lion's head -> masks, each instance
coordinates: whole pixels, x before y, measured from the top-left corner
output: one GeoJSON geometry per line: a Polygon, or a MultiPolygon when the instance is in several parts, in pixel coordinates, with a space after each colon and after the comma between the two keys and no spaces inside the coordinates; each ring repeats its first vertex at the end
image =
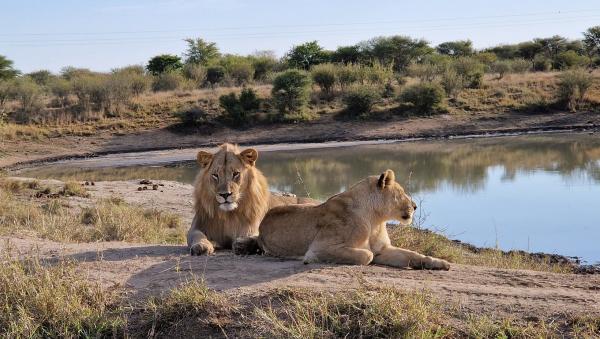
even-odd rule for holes
{"type": "MultiPolygon", "coordinates": [[[[201,186],[205,192],[205,196],[212,197],[212,202],[222,211],[230,212],[238,208],[241,200],[256,192],[248,192],[251,187],[251,181],[255,179],[255,163],[258,157],[258,152],[254,149],[250,148],[240,152],[237,146],[229,144],[223,144],[218,152],[214,154],[208,152],[200,151],[197,155],[197,161],[201,168],[201,186]]],[[[210,203],[210,201],[206,201],[203,203],[210,203]]]]}
{"type": "Polygon", "coordinates": [[[414,212],[418,208],[412,200],[410,196],[406,193],[401,185],[396,182],[394,172],[388,169],[375,180],[372,180],[372,185],[375,184],[375,190],[382,194],[382,212],[388,217],[400,221],[401,224],[406,225],[411,224],[414,212]]]}

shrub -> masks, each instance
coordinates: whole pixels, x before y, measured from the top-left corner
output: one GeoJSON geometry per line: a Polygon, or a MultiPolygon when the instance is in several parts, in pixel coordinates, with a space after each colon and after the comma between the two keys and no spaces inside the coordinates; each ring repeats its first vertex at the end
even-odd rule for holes
{"type": "Polygon", "coordinates": [[[228,75],[233,79],[238,86],[240,86],[249,83],[254,77],[254,70],[251,63],[246,60],[242,60],[244,61],[236,62],[228,66],[227,71],[228,75]]]}
{"type": "Polygon", "coordinates": [[[4,108],[5,105],[11,97],[12,95],[13,82],[9,80],[0,80],[0,113],[4,111],[5,107],[4,108]]]}
{"type": "Polygon", "coordinates": [[[207,72],[206,77],[207,81],[209,82],[211,86],[215,86],[216,85],[224,79],[225,75],[225,71],[224,67],[220,66],[216,65],[218,66],[212,66],[207,68],[207,72]]]}
{"type": "Polygon", "coordinates": [[[358,85],[353,87],[344,95],[344,102],[346,105],[347,112],[352,115],[358,115],[368,113],[370,112],[374,103],[380,99],[380,95],[378,90],[376,87],[365,85],[358,85]]]}
{"type": "Polygon", "coordinates": [[[264,53],[261,55],[257,55],[251,58],[252,66],[254,70],[254,79],[257,80],[263,81],[267,79],[269,73],[273,72],[277,64],[277,61],[274,56],[264,53]]]}
{"type": "Polygon", "coordinates": [[[421,63],[414,63],[408,66],[407,73],[410,76],[418,78],[422,81],[426,81],[430,82],[434,80],[438,76],[440,75],[444,68],[443,65],[438,65],[431,62],[425,62],[421,63]]]}
{"type": "Polygon", "coordinates": [[[447,95],[455,100],[457,98],[458,94],[464,87],[464,79],[460,76],[458,74],[454,69],[450,68],[443,72],[440,81],[440,83],[447,95]]]}
{"type": "Polygon", "coordinates": [[[177,113],[176,115],[184,126],[198,126],[207,122],[207,113],[200,109],[193,109],[177,113]]]}
{"type": "Polygon", "coordinates": [[[233,92],[230,93],[219,97],[219,101],[221,106],[226,112],[226,118],[231,122],[236,125],[242,125],[248,122],[248,112],[242,105],[236,94],[233,92]]]}
{"type": "Polygon", "coordinates": [[[186,64],[183,69],[183,75],[188,79],[194,83],[195,87],[199,88],[203,86],[206,80],[207,76],[207,70],[204,66],[197,64],[186,64]]]}
{"type": "Polygon", "coordinates": [[[140,95],[148,90],[150,86],[151,80],[146,74],[144,68],[141,66],[133,65],[122,68],[113,70],[112,72],[114,76],[119,77],[121,81],[125,82],[129,92],[136,96],[140,95]]]}
{"type": "Polygon", "coordinates": [[[100,76],[92,75],[80,75],[72,78],[72,84],[73,92],[76,96],[78,100],[78,106],[81,112],[90,112],[94,110],[100,110],[106,101],[103,82],[100,76]]]}
{"type": "Polygon", "coordinates": [[[338,65],[336,68],[336,77],[342,91],[345,91],[348,86],[350,86],[360,80],[361,76],[360,74],[361,70],[361,66],[357,64],[348,64],[344,65],[338,65]]]}
{"type": "Polygon", "coordinates": [[[580,69],[565,72],[559,76],[558,87],[558,96],[560,101],[566,104],[566,108],[573,112],[577,110],[585,100],[585,94],[591,86],[593,82],[593,76],[580,69]]]}
{"type": "Polygon", "coordinates": [[[572,50],[568,50],[560,53],[554,58],[553,63],[553,68],[562,70],[569,69],[575,67],[580,67],[584,66],[589,63],[589,59],[587,57],[580,55],[576,52],[572,50]]]}
{"type": "Polygon", "coordinates": [[[501,60],[497,61],[491,65],[491,71],[498,74],[498,80],[502,79],[505,75],[511,71],[511,65],[510,61],[506,60],[501,60]]]}
{"type": "Polygon", "coordinates": [[[382,86],[390,81],[394,77],[394,73],[392,65],[385,65],[379,62],[374,62],[372,66],[368,66],[362,68],[365,80],[374,85],[382,86]]]}
{"type": "Polygon", "coordinates": [[[19,102],[22,111],[26,113],[31,113],[42,108],[43,106],[42,90],[40,86],[35,83],[34,81],[29,78],[25,77],[21,77],[16,79],[13,84],[11,97],[19,102]]]}
{"type": "Polygon", "coordinates": [[[46,86],[51,80],[54,76],[53,75],[50,71],[46,70],[38,70],[40,71],[35,71],[27,74],[28,77],[32,79],[35,83],[41,86],[46,86]]]}
{"type": "Polygon", "coordinates": [[[551,69],[552,65],[551,61],[547,57],[540,55],[539,55],[534,58],[533,63],[533,70],[535,71],[539,71],[543,72],[548,71],[551,69]]]}
{"type": "Polygon", "coordinates": [[[411,85],[402,90],[399,98],[401,102],[410,104],[417,113],[431,115],[436,108],[441,104],[444,98],[444,91],[440,85],[433,83],[421,83],[417,84],[411,85]]]}
{"type": "Polygon", "coordinates": [[[167,73],[175,71],[181,69],[183,65],[181,61],[180,57],[174,55],[164,54],[156,56],[149,60],[148,64],[146,67],[149,72],[154,75],[158,75],[163,73],[167,73]]]}
{"type": "Polygon", "coordinates": [[[292,112],[297,112],[302,111],[308,102],[311,82],[306,72],[293,69],[284,72],[278,75],[273,81],[272,96],[276,106],[280,113],[284,114],[292,112]]]}
{"type": "Polygon", "coordinates": [[[321,64],[313,67],[311,71],[311,75],[313,82],[317,84],[320,88],[322,92],[329,96],[333,93],[333,89],[335,84],[336,77],[335,79],[336,67],[332,64],[321,64]]]}
{"type": "Polygon", "coordinates": [[[260,100],[257,96],[255,91],[251,88],[243,88],[240,95],[239,101],[242,108],[247,111],[257,110],[259,108],[260,104],[260,100]]]}
{"type": "Polygon", "coordinates": [[[153,91],[169,91],[179,89],[183,84],[185,79],[180,74],[172,72],[166,72],[168,73],[163,73],[155,77],[152,87],[153,91]]]}
{"type": "Polygon", "coordinates": [[[512,60],[510,64],[512,73],[524,73],[530,70],[531,68],[531,62],[522,58],[519,58],[512,60]]]}
{"type": "Polygon", "coordinates": [[[464,79],[464,83],[466,87],[471,88],[479,88],[482,83],[485,66],[475,58],[466,57],[462,57],[456,59],[452,64],[452,66],[458,74],[460,76],[464,79]]]}

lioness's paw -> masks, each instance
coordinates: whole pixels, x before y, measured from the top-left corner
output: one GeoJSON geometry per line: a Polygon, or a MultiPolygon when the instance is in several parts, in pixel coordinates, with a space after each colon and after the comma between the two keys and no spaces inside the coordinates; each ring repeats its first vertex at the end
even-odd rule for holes
{"type": "Polygon", "coordinates": [[[446,270],[446,271],[450,269],[450,263],[443,259],[431,258],[431,261],[427,268],[429,269],[438,270],[446,270]]]}
{"type": "Polygon", "coordinates": [[[193,256],[208,255],[212,255],[214,252],[214,248],[213,246],[210,242],[206,241],[202,241],[204,242],[197,243],[190,246],[190,254],[193,256]]]}
{"type": "Polygon", "coordinates": [[[257,237],[239,237],[233,242],[232,247],[234,254],[239,255],[247,255],[262,254],[263,252],[258,243],[257,237]]]}

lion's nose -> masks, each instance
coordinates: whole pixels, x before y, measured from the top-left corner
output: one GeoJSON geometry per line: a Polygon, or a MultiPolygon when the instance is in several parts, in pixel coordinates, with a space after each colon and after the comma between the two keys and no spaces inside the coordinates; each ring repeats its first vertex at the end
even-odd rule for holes
{"type": "Polygon", "coordinates": [[[219,193],[220,196],[226,200],[229,196],[231,196],[232,193],[231,192],[228,192],[224,193],[219,193]]]}
{"type": "Polygon", "coordinates": [[[418,209],[417,208],[417,207],[416,203],[412,202],[413,211],[414,210],[418,209]]]}

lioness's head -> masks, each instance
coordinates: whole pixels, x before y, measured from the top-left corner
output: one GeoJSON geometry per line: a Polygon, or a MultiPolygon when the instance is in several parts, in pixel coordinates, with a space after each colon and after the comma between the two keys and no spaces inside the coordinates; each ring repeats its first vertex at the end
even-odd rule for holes
{"type": "Polygon", "coordinates": [[[218,152],[214,154],[202,151],[198,152],[197,157],[197,162],[204,171],[203,176],[203,183],[208,190],[214,195],[215,202],[222,211],[234,211],[239,205],[239,203],[245,193],[244,190],[248,186],[252,170],[258,157],[258,152],[254,149],[250,148],[240,152],[236,146],[229,144],[223,144],[218,152]]]}
{"type": "Polygon", "coordinates": [[[414,211],[418,208],[412,200],[410,196],[406,194],[402,186],[395,181],[395,173],[389,169],[382,173],[377,180],[376,188],[383,196],[383,205],[384,213],[387,213],[387,217],[398,220],[401,224],[406,225],[411,224],[414,211]]]}

